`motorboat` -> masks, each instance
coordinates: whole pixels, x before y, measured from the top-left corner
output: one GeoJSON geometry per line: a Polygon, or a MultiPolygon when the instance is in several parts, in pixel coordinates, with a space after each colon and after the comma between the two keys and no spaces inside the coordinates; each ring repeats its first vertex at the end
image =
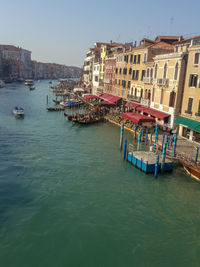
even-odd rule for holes
{"type": "Polygon", "coordinates": [[[29,86],[30,91],[31,90],[35,90],[35,87],[33,86],[29,86]]]}
{"type": "Polygon", "coordinates": [[[33,80],[32,80],[28,79],[30,80],[25,80],[24,84],[27,85],[33,85],[34,84],[33,80]]]}
{"type": "Polygon", "coordinates": [[[5,84],[1,79],[0,81],[0,88],[2,88],[6,85],[5,84]]]}
{"type": "Polygon", "coordinates": [[[15,116],[18,117],[23,117],[24,115],[24,109],[22,107],[18,106],[17,106],[12,110],[14,111],[12,111],[15,116]]]}

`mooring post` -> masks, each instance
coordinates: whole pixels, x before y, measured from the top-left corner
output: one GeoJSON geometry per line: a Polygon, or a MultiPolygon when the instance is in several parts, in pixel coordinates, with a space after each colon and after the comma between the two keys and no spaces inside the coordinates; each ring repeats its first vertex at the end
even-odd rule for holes
{"type": "Polygon", "coordinates": [[[125,139],[124,142],[124,157],[123,155],[124,161],[126,159],[127,145],[127,139],[125,139]]]}
{"type": "Polygon", "coordinates": [[[196,154],[195,159],[195,163],[197,163],[199,151],[199,147],[196,147],[196,154]]]}
{"type": "Polygon", "coordinates": [[[152,140],[153,132],[153,128],[152,128],[150,136],[151,146],[152,144],[152,140]]]}
{"type": "Polygon", "coordinates": [[[135,124],[134,132],[135,138],[136,139],[137,126],[137,124],[135,124]]]}
{"type": "Polygon", "coordinates": [[[154,176],[157,180],[158,175],[159,161],[159,154],[156,155],[155,169],[154,174],[154,176]]]}
{"type": "Polygon", "coordinates": [[[48,94],[46,97],[46,103],[48,106],[48,94]]]}
{"type": "Polygon", "coordinates": [[[124,123],[122,123],[121,126],[120,139],[120,149],[122,150],[123,139],[124,129],[124,123]]]}
{"type": "Polygon", "coordinates": [[[161,170],[163,172],[164,171],[165,163],[166,154],[167,142],[165,142],[163,147],[162,154],[161,170]]]}
{"type": "Polygon", "coordinates": [[[142,134],[141,130],[139,131],[138,142],[137,151],[139,151],[140,147],[141,140],[142,134]]]}
{"type": "Polygon", "coordinates": [[[162,143],[162,151],[163,149],[163,148],[165,140],[165,134],[163,134],[162,143]]]}
{"type": "Polygon", "coordinates": [[[142,128],[142,141],[144,141],[144,125],[142,128]]]}
{"type": "Polygon", "coordinates": [[[154,147],[154,152],[156,150],[156,146],[158,138],[158,131],[157,126],[156,124],[155,134],[154,147]]]}
{"type": "Polygon", "coordinates": [[[172,156],[173,157],[175,157],[175,153],[177,140],[177,133],[175,133],[173,145],[172,156]]]}
{"type": "Polygon", "coordinates": [[[147,145],[148,139],[148,127],[146,130],[146,140],[145,144],[147,145]]]}

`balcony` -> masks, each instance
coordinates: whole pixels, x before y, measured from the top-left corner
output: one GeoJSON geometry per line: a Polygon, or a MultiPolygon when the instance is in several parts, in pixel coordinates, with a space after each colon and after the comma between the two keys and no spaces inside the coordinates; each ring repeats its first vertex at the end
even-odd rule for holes
{"type": "Polygon", "coordinates": [[[163,86],[161,85],[165,86],[168,86],[169,82],[169,79],[161,78],[163,79],[157,79],[157,84],[163,86]]]}
{"type": "Polygon", "coordinates": [[[139,97],[132,95],[128,94],[127,97],[129,101],[133,101],[139,103],[141,102],[141,97],[139,97]]]}
{"type": "Polygon", "coordinates": [[[153,81],[152,77],[143,77],[143,82],[146,84],[152,84],[153,82],[153,81]]]}
{"type": "Polygon", "coordinates": [[[145,99],[141,98],[140,104],[147,107],[150,107],[150,100],[149,99],[145,99]]]}

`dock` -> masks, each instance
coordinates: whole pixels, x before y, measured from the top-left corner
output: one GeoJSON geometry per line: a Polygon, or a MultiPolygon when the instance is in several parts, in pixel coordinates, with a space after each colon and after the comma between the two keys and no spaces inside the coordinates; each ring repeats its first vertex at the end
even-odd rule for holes
{"type": "MultiPolygon", "coordinates": [[[[133,152],[129,152],[127,155],[127,161],[131,163],[133,165],[138,168],[142,171],[146,173],[154,173],[155,169],[156,159],[157,154],[153,152],[141,151],[135,151],[133,152]]],[[[172,171],[173,169],[173,162],[171,159],[167,158],[166,157],[163,171],[165,172],[168,171],[172,171]]],[[[159,162],[158,165],[158,171],[162,170],[161,169],[161,162],[159,162]]]]}

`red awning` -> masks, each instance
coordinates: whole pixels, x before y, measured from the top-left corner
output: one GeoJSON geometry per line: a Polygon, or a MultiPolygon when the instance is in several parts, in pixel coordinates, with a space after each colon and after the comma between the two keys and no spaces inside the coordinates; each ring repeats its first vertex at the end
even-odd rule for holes
{"type": "Polygon", "coordinates": [[[101,99],[112,104],[115,104],[120,100],[122,99],[119,97],[108,94],[103,94],[99,96],[101,99]]]}
{"type": "Polygon", "coordinates": [[[127,102],[125,105],[125,107],[129,107],[135,109],[135,108],[140,106],[140,104],[133,102],[127,102]]]}
{"type": "Polygon", "coordinates": [[[107,101],[103,101],[102,104],[103,106],[110,107],[114,107],[115,105],[115,103],[112,103],[107,101]]]}
{"type": "Polygon", "coordinates": [[[155,119],[151,117],[146,116],[139,113],[129,112],[125,113],[122,113],[122,118],[125,118],[135,123],[139,124],[145,122],[150,122],[154,123],[155,121],[155,119]]]}
{"type": "Polygon", "coordinates": [[[95,95],[87,94],[85,95],[84,96],[85,101],[86,100],[95,99],[99,99],[99,97],[95,95]]]}
{"type": "Polygon", "coordinates": [[[143,113],[145,113],[157,118],[161,120],[165,119],[165,118],[170,116],[170,115],[156,110],[154,109],[142,106],[138,107],[136,107],[136,110],[139,111],[143,111],[143,113]]]}

